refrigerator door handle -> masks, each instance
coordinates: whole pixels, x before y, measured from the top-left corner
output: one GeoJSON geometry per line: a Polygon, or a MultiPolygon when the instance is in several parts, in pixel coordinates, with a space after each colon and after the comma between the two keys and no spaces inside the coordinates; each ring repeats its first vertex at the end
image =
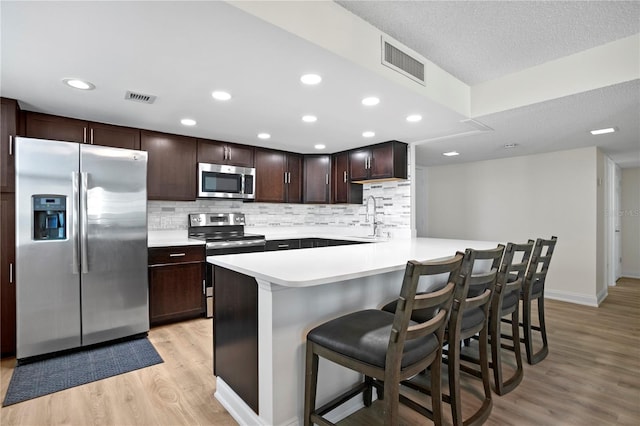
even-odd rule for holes
{"type": "Polygon", "coordinates": [[[72,273],[75,274],[79,273],[79,266],[80,262],[79,255],[79,220],[78,216],[79,212],[79,196],[80,174],[77,172],[72,172],[72,221],[71,228],[72,250],[72,273]]]}
{"type": "Polygon", "coordinates": [[[81,263],[82,273],[89,273],[88,256],[88,217],[87,194],[88,179],[89,175],[86,171],[81,173],[80,198],[80,215],[82,220],[80,229],[81,243],[81,263]]]}

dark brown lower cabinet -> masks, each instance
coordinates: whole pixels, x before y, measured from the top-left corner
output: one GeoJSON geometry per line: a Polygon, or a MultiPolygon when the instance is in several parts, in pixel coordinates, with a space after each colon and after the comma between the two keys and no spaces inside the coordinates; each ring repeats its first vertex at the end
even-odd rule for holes
{"type": "Polygon", "coordinates": [[[15,265],[15,234],[14,193],[1,193],[0,204],[0,272],[1,276],[0,283],[0,351],[2,356],[14,355],[16,350],[16,288],[15,265]]]}
{"type": "Polygon", "coordinates": [[[203,246],[179,246],[175,247],[149,248],[149,316],[151,325],[159,324],[204,316],[204,265],[205,255],[203,246]]]}
{"type": "Polygon", "coordinates": [[[215,313],[213,322],[214,368],[214,375],[220,378],[235,391],[238,396],[257,413],[259,397],[258,392],[258,288],[255,278],[223,268],[214,266],[214,309],[215,313]]]}

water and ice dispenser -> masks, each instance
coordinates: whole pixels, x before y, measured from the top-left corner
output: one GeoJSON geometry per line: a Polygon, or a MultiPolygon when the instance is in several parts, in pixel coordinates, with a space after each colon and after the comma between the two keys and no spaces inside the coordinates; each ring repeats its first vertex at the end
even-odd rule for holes
{"type": "Polygon", "coordinates": [[[33,239],[38,241],[43,240],[62,240],[67,238],[67,209],[66,196],[58,195],[32,195],[33,203],[33,239]]]}

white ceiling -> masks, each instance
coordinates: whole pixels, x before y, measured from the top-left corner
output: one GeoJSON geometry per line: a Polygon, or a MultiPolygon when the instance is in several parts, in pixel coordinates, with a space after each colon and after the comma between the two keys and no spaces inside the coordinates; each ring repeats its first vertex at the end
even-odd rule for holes
{"type": "Polygon", "coordinates": [[[640,29],[640,1],[537,1],[335,1],[350,11],[424,56],[469,85],[477,84],[638,33],[640,29]]]}
{"type": "MultiPolygon", "coordinates": [[[[306,153],[314,152],[313,144],[324,143],[328,153],[393,139],[418,144],[416,164],[431,165],[480,160],[596,145],[624,166],[640,166],[640,88],[637,80],[475,118],[495,130],[476,134],[459,121],[467,118],[410,89],[225,2],[13,2],[3,0],[0,4],[1,32],[0,95],[17,99],[23,109],[192,136],[236,142],[306,153]],[[622,131],[596,139],[584,138],[586,130],[613,122],[622,131]],[[84,78],[96,84],[96,89],[85,93],[62,85],[65,77],[84,78]],[[127,90],[158,96],[153,106],[123,100],[127,90]],[[322,74],[324,82],[314,88],[299,84],[300,74],[312,71],[322,74]],[[233,99],[225,104],[212,99],[210,95],[216,88],[231,91],[233,99]],[[383,100],[374,109],[361,106],[360,99],[373,93],[383,100]],[[419,123],[407,124],[405,116],[416,111],[429,118],[419,123]],[[178,123],[183,117],[195,118],[199,123],[190,129],[178,123]],[[303,114],[318,115],[317,123],[307,124],[300,121],[303,114]],[[442,152],[456,149],[464,154],[454,158],[441,157],[442,152]],[[269,132],[273,137],[267,142],[256,139],[258,132],[269,132]],[[377,132],[373,139],[364,139],[360,134],[367,129],[377,132]],[[504,143],[519,143],[514,150],[502,150],[504,143]]],[[[640,2],[366,2],[338,2],[469,85],[519,70],[640,32],[640,2]]]]}

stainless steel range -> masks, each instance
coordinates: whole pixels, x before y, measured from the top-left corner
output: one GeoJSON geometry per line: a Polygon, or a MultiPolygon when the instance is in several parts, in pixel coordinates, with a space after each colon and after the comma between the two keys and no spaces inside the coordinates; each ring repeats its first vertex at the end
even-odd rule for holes
{"type": "MultiPolygon", "coordinates": [[[[189,214],[189,223],[188,234],[189,238],[199,239],[206,242],[206,256],[258,252],[265,251],[266,240],[264,235],[244,233],[245,217],[243,213],[203,213],[201,214],[189,214]]],[[[207,263],[206,276],[207,317],[211,317],[213,313],[213,266],[207,263]]]]}

